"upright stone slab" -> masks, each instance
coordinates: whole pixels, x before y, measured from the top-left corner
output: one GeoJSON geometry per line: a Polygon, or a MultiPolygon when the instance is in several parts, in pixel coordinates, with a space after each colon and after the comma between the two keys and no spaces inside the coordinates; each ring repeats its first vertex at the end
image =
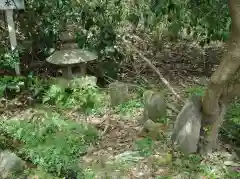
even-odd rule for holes
{"type": "Polygon", "coordinates": [[[5,151],[0,152],[0,178],[6,179],[4,178],[10,178],[13,173],[19,172],[23,171],[24,167],[24,162],[18,156],[13,153],[12,153],[9,151],[5,150],[5,151]]]}
{"type": "Polygon", "coordinates": [[[166,117],[167,113],[167,107],[163,93],[157,92],[150,90],[148,90],[143,93],[144,111],[144,119],[146,122],[149,118],[150,119],[155,122],[158,122],[158,120],[163,118],[166,117]]]}
{"type": "Polygon", "coordinates": [[[191,96],[185,104],[178,116],[175,122],[174,129],[172,135],[172,139],[174,144],[176,144],[183,153],[188,154],[197,152],[199,139],[200,139],[200,134],[202,115],[201,110],[202,106],[201,97],[197,96],[191,96]]]}
{"type": "Polygon", "coordinates": [[[109,89],[111,101],[111,105],[114,106],[116,106],[123,103],[127,101],[128,97],[128,86],[126,84],[119,82],[114,82],[109,85],[109,89]]]}

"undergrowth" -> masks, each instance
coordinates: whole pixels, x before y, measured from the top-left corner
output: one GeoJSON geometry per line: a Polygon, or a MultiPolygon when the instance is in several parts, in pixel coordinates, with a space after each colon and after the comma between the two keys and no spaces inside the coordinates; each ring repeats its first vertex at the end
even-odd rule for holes
{"type": "MultiPolygon", "coordinates": [[[[6,119],[2,119],[0,125],[0,133],[9,136],[16,140],[20,141],[22,144],[19,149],[18,153],[23,159],[28,160],[41,167],[43,171],[51,173],[58,177],[67,176],[71,177],[78,175],[79,178],[84,178],[85,173],[79,165],[79,159],[86,153],[89,146],[95,143],[98,139],[98,131],[94,127],[84,124],[72,121],[62,116],[55,111],[50,111],[32,118],[14,120],[6,119]]],[[[10,86],[20,86],[19,94],[28,88],[32,96],[36,93],[39,98],[39,102],[45,106],[50,105],[55,106],[61,110],[68,108],[76,108],[87,114],[93,111],[101,110],[101,107],[107,105],[106,100],[106,94],[102,92],[100,88],[90,85],[83,87],[70,86],[64,87],[57,85],[51,85],[48,81],[30,76],[26,78],[21,78],[6,77],[1,79],[2,96],[6,96],[6,89],[10,86]]],[[[213,172],[215,168],[201,164],[202,158],[197,155],[192,155],[187,157],[182,157],[173,162],[172,168],[177,171],[185,172],[188,177],[192,176],[196,173],[203,173],[205,177],[214,178],[219,177],[218,172],[213,172]]],[[[238,102],[234,102],[229,108],[221,132],[221,136],[225,139],[232,141],[236,145],[240,144],[237,136],[239,135],[240,106],[238,102]]],[[[140,140],[136,141],[136,149],[140,156],[146,158],[155,154],[156,145],[150,138],[145,138],[140,140]]],[[[138,97],[118,106],[114,109],[116,113],[133,113],[137,109],[143,107],[142,100],[138,97]]],[[[204,87],[195,86],[190,88],[185,91],[186,96],[195,95],[203,96],[204,92],[204,87]]],[[[221,177],[227,178],[236,177],[238,173],[227,170],[223,171],[221,177]]],[[[89,178],[95,176],[90,170],[87,174],[89,178]]],[[[0,140],[0,146],[5,141],[3,136],[0,140]]],[[[161,121],[161,123],[167,123],[167,121],[161,121]]],[[[17,88],[10,88],[13,89],[19,89],[17,88]]]]}
{"type": "MultiPolygon", "coordinates": [[[[29,176],[29,178],[36,178],[37,176],[37,179],[61,179],[58,177],[54,176],[49,173],[48,173],[41,168],[39,167],[35,168],[37,169],[29,169],[25,170],[22,176],[29,176]]],[[[16,175],[15,178],[13,176],[13,179],[17,179],[19,179],[18,175],[17,177],[16,175]]]]}
{"type": "Polygon", "coordinates": [[[226,115],[225,120],[221,129],[221,135],[225,141],[226,140],[229,143],[231,143],[237,146],[240,146],[240,141],[238,136],[240,132],[240,104],[239,102],[235,102],[230,105],[226,115]]]}
{"type": "Polygon", "coordinates": [[[104,100],[105,94],[98,87],[91,85],[82,86],[80,85],[76,86],[75,82],[73,79],[68,86],[63,86],[56,84],[51,84],[51,80],[44,80],[30,75],[27,77],[3,77],[0,81],[1,94],[2,98],[12,99],[18,95],[27,93],[26,96],[29,95],[38,100],[36,102],[48,107],[51,110],[46,110],[44,114],[37,114],[32,118],[13,120],[8,119],[6,120],[2,119],[0,129],[2,135],[0,145],[6,147],[6,137],[9,139],[17,140],[22,144],[17,152],[22,158],[33,163],[42,168],[45,172],[52,173],[56,176],[67,176],[72,177],[80,174],[79,178],[84,177],[81,169],[78,165],[80,157],[86,153],[88,147],[98,140],[98,131],[93,127],[86,124],[80,124],[65,118],[55,111],[71,108],[77,109],[86,114],[88,114],[104,105],[105,105],[104,100]],[[50,105],[59,109],[52,111],[50,105]],[[8,98],[10,94],[12,97],[8,98]]]}
{"type": "Polygon", "coordinates": [[[57,84],[51,84],[51,80],[41,79],[30,75],[26,77],[19,77],[5,76],[0,79],[0,97],[3,97],[11,99],[22,93],[27,92],[36,102],[46,104],[54,105],[61,108],[76,108],[87,114],[87,113],[91,113],[93,109],[99,108],[105,105],[104,101],[105,93],[100,90],[97,86],[89,85],[83,86],[79,85],[75,85],[76,81],[75,79],[69,82],[69,85],[64,86],[57,84]]]}
{"type": "Polygon", "coordinates": [[[140,98],[136,99],[130,100],[126,102],[115,107],[116,112],[120,113],[125,114],[129,112],[131,113],[135,111],[136,109],[141,108],[143,107],[143,103],[141,99],[142,98],[140,98]]]}
{"type": "Polygon", "coordinates": [[[53,113],[52,115],[46,114],[44,118],[36,119],[37,120],[30,119],[8,120],[2,120],[0,130],[5,134],[11,136],[15,139],[21,141],[23,144],[19,152],[24,158],[29,160],[41,167],[48,172],[53,173],[57,176],[65,175],[72,175],[81,174],[81,170],[78,166],[79,158],[80,157],[85,154],[89,145],[94,143],[98,138],[98,134],[97,130],[93,127],[85,124],[81,124],[62,118],[59,114],[53,113]]]}
{"type": "Polygon", "coordinates": [[[136,146],[138,147],[136,147],[142,157],[143,155],[144,157],[149,156],[153,154],[154,145],[154,141],[150,138],[146,138],[136,141],[136,146]]]}
{"type": "Polygon", "coordinates": [[[98,88],[93,86],[88,86],[84,88],[69,88],[65,89],[60,86],[56,85],[51,85],[47,91],[45,93],[43,97],[43,103],[47,103],[58,106],[68,108],[77,108],[82,110],[85,112],[90,112],[93,108],[100,107],[102,103],[101,99],[104,94],[102,94],[98,88]]]}

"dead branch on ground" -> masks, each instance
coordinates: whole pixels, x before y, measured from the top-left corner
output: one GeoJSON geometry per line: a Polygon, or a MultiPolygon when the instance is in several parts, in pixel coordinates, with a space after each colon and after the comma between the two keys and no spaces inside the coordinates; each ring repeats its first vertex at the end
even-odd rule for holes
{"type": "Polygon", "coordinates": [[[130,42],[124,38],[123,37],[123,42],[127,45],[136,53],[152,68],[156,73],[162,81],[167,87],[178,99],[179,100],[182,102],[183,102],[183,100],[180,96],[174,89],[166,79],[160,72],[152,63],[152,62],[143,55],[136,47],[131,44],[131,42],[130,42]]]}

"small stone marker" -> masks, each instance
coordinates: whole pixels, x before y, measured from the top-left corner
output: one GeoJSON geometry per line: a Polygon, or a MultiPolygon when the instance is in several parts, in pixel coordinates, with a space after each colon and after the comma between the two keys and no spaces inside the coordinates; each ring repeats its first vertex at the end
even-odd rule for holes
{"type": "Polygon", "coordinates": [[[201,109],[202,106],[201,97],[197,96],[191,96],[185,104],[181,111],[177,117],[174,127],[173,131],[172,136],[173,143],[177,145],[183,153],[188,154],[197,152],[199,139],[200,139],[200,133],[202,116],[201,109]]]}
{"type": "Polygon", "coordinates": [[[6,179],[4,178],[10,178],[13,173],[19,172],[23,171],[24,167],[24,162],[17,156],[9,151],[5,150],[5,151],[0,152],[0,178],[6,179]]]}
{"type": "Polygon", "coordinates": [[[125,102],[128,100],[128,86],[126,84],[119,82],[114,82],[109,85],[110,96],[111,100],[111,104],[112,106],[116,106],[125,102]]]}
{"type": "Polygon", "coordinates": [[[144,119],[146,122],[149,118],[150,119],[155,122],[158,122],[158,120],[163,118],[166,117],[167,113],[167,107],[163,93],[157,92],[150,90],[148,90],[143,93],[144,111],[144,119]]]}
{"type": "Polygon", "coordinates": [[[92,61],[97,59],[97,56],[93,53],[86,50],[80,49],[70,49],[68,50],[62,50],[54,52],[51,56],[46,59],[49,63],[57,65],[62,67],[63,73],[63,77],[67,78],[68,79],[73,79],[72,67],[78,66],[80,67],[81,75],[81,76],[85,76],[87,64],[87,62],[92,61]]]}

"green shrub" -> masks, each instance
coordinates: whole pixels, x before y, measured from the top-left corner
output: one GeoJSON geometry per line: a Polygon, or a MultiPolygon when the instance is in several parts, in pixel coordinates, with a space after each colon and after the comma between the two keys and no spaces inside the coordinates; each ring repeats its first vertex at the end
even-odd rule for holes
{"type": "Polygon", "coordinates": [[[8,51],[10,52],[6,52],[0,55],[0,67],[4,69],[8,69],[9,70],[14,71],[15,67],[15,63],[19,63],[19,59],[18,56],[17,51],[12,51],[14,52],[8,51]]]}
{"type": "MultiPolygon", "coordinates": [[[[162,23],[169,23],[168,28],[176,33],[183,28],[187,28],[191,31],[194,31],[196,37],[200,36],[204,38],[223,39],[229,29],[230,21],[229,13],[227,4],[227,0],[222,1],[218,0],[205,0],[201,1],[187,0],[179,1],[167,0],[155,1],[157,0],[137,1],[127,1],[111,0],[113,1],[87,0],[82,2],[74,1],[56,1],[52,2],[44,0],[40,2],[31,0],[26,2],[26,23],[34,25],[40,32],[38,35],[38,39],[44,40],[40,43],[42,44],[47,41],[56,39],[60,32],[64,30],[67,21],[69,21],[80,24],[83,29],[77,34],[80,47],[96,48],[101,52],[114,52],[113,48],[117,35],[122,32],[121,25],[126,25],[129,23],[137,25],[141,25],[145,28],[146,32],[156,29],[162,23]],[[36,16],[38,19],[31,19],[32,16],[36,16]],[[106,50],[110,47],[112,50],[106,50]]],[[[26,36],[28,32],[26,31],[26,36]]]]}
{"type": "Polygon", "coordinates": [[[238,136],[240,131],[240,103],[233,103],[229,108],[225,117],[226,119],[223,124],[222,127],[221,132],[220,130],[221,135],[227,142],[234,143],[234,145],[238,146],[240,143],[240,141],[238,136]]]}
{"type": "Polygon", "coordinates": [[[7,87],[11,92],[15,91],[13,92],[19,93],[21,90],[24,85],[25,87],[25,78],[23,77],[6,76],[5,76],[1,77],[0,78],[0,97],[3,97],[7,95],[6,92],[7,87]]]}
{"type": "Polygon", "coordinates": [[[90,85],[83,88],[79,87],[74,87],[64,88],[58,85],[51,85],[49,89],[50,90],[45,91],[45,94],[43,98],[43,103],[51,103],[56,105],[59,106],[70,108],[76,108],[81,110],[84,112],[91,112],[91,110],[100,106],[102,101],[101,98],[105,95],[98,88],[94,86],[90,86],[90,85]]]}
{"type": "Polygon", "coordinates": [[[34,77],[30,75],[26,77],[18,76],[4,76],[0,78],[0,97],[14,98],[17,94],[19,94],[24,91],[28,91],[29,95],[32,95],[32,97],[37,98],[41,98],[42,93],[47,89],[48,85],[49,84],[45,81],[37,77],[34,77]]]}
{"type": "MultiPolygon", "coordinates": [[[[159,41],[162,35],[177,38],[186,35],[191,37],[191,39],[203,44],[207,43],[211,40],[226,40],[229,33],[230,22],[231,22],[227,5],[227,0],[222,1],[218,0],[205,0],[201,1],[187,0],[179,1],[167,0],[155,1],[157,0],[137,1],[121,1],[117,0],[107,1],[93,0],[77,1],[56,1],[52,2],[47,0],[37,1],[30,0],[26,2],[25,20],[21,22],[21,31],[26,38],[32,40],[35,48],[45,55],[42,55],[43,59],[50,55],[50,49],[55,48],[56,42],[59,38],[59,34],[66,28],[66,23],[70,22],[81,28],[76,32],[77,42],[80,48],[86,48],[96,50],[100,58],[108,60],[99,61],[98,67],[102,68],[106,75],[115,78],[118,76],[119,68],[126,56],[125,52],[121,50],[122,36],[132,32],[136,26],[144,33],[153,36],[154,41],[159,41]]],[[[27,51],[32,52],[32,45],[27,51]]],[[[37,57],[40,58],[40,53],[37,57]]]]}

